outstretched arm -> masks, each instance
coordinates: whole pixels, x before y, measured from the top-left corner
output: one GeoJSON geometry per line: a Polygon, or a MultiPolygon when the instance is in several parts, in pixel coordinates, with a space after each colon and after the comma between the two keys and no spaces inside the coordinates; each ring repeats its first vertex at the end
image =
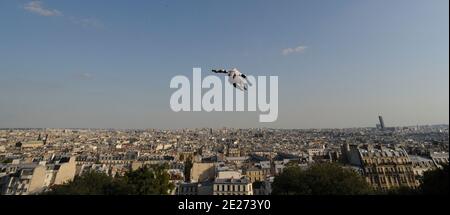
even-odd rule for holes
{"type": "Polygon", "coordinates": [[[212,72],[217,73],[229,73],[227,71],[222,69],[218,70],[213,69],[212,72]]]}
{"type": "Polygon", "coordinates": [[[249,80],[248,80],[246,75],[241,73],[240,76],[245,79],[250,86],[252,86],[252,82],[251,84],[249,80]]]}

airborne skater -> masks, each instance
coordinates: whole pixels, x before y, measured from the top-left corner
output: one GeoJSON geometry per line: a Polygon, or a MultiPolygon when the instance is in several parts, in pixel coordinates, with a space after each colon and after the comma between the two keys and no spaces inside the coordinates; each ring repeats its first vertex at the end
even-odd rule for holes
{"type": "Polygon", "coordinates": [[[246,75],[245,75],[237,70],[238,69],[234,68],[228,71],[222,69],[218,70],[212,70],[212,72],[217,73],[227,73],[229,77],[228,81],[231,84],[236,88],[237,88],[243,91],[246,91],[251,84],[247,79],[246,75]]]}

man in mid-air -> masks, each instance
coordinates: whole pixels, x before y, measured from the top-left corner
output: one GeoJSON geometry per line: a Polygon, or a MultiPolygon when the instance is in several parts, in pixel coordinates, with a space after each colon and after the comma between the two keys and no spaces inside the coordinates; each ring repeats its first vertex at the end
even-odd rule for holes
{"type": "Polygon", "coordinates": [[[222,69],[218,70],[212,70],[212,72],[217,73],[227,73],[229,77],[228,81],[236,88],[241,89],[239,90],[245,91],[247,90],[249,85],[251,86],[251,84],[247,79],[246,75],[245,75],[237,70],[238,69],[234,68],[228,71],[222,69]]]}

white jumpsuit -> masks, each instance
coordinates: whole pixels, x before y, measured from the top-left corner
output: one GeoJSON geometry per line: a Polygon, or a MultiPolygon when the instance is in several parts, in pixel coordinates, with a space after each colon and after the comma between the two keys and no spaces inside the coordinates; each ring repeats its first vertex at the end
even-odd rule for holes
{"type": "Polygon", "coordinates": [[[243,91],[247,90],[249,84],[247,80],[246,81],[246,76],[244,75],[235,68],[233,69],[228,71],[228,75],[229,77],[228,81],[236,88],[237,88],[243,91]]]}

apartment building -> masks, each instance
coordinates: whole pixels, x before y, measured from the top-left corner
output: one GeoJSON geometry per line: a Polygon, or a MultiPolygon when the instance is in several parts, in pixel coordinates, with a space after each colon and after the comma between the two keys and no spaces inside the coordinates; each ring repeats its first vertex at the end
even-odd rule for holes
{"type": "Polygon", "coordinates": [[[253,195],[253,191],[252,184],[248,178],[244,177],[238,179],[230,178],[218,178],[214,181],[213,188],[213,195],[253,195]]]}
{"type": "Polygon", "coordinates": [[[347,155],[347,159],[351,164],[359,166],[363,169],[363,173],[368,183],[378,190],[387,190],[400,187],[406,187],[415,188],[419,186],[419,183],[414,174],[413,163],[404,149],[400,148],[391,148],[379,145],[365,145],[361,146],[353,145],[342,147],[348,150],[342,153],[347,155]]]}

